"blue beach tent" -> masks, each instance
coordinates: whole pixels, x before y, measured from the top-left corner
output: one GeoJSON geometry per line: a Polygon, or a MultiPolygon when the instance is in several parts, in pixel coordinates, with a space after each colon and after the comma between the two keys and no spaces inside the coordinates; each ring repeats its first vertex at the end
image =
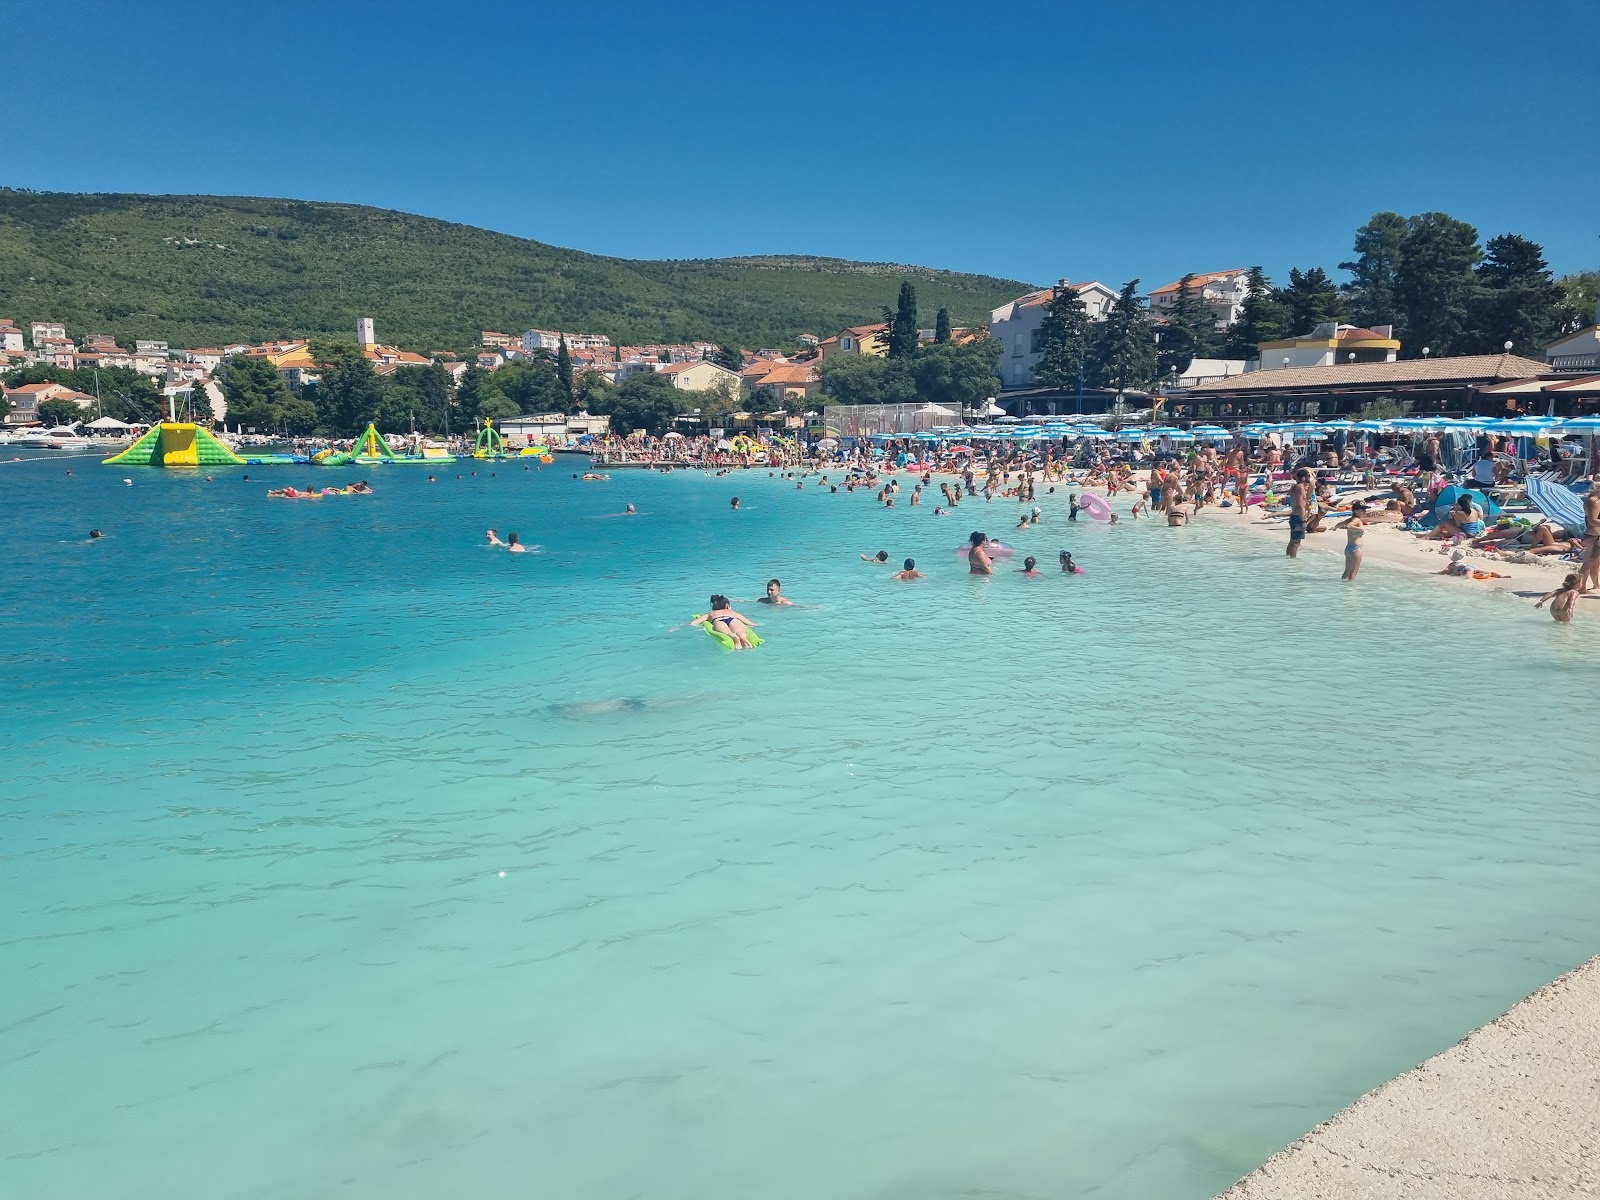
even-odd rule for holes
{"type": "Polygon", "coordinates": [[[1486,521],[1493,522],[1500,514],[1500,506],[1481,491],[1452,485],[1444,488],[1437,495],[1432,510],[1415,519],[1418,526],[1425,530],[1433,529],[1438,523],[1440,518],[1464,495],[1471,496],[1473,500],[1484,512],[1486,521]]]}

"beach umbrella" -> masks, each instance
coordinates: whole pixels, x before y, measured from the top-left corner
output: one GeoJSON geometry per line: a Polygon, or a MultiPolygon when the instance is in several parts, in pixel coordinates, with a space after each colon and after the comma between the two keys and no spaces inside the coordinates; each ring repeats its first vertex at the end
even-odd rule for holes
{"type": "Polygon", "coordinates": [[[1364,420],[1353,423],[1352,428],[1356,430],[1372,432],[1383,432],[1388,430],[1389,426],[1386,422],[1379,420],[1364,420]]]}
{"type": "Polygon", "coordinates": [[[1560,421],[1559,430],[1562,434],[1593,433],[1600,432],[1600,416],[1587,416],[1560,421]]]}
{"type": "Polygon", "coordinates": [[[1190,443],[1197,440],[1196,435],[1190,432],[1177,431],[1165,435],[1170,442],[1179,443],[1190,443]]]}
{"type": "Polygon", "coordinates": [[[1430,430],[1443,427],[1444,423],[1440,418],[1427,418],[1403,417],[1393,419],[1388,422],[1391,429],[1398,430],[1413,430],[1417,431],[1430,430]]]}
{"type": "Polygon", "coordinates": [[[1189,432],[1199,437],[1230,436],[1229,431],[1222,427],[1214,425],[1200,425],[1191,428],[1189,432]]]}

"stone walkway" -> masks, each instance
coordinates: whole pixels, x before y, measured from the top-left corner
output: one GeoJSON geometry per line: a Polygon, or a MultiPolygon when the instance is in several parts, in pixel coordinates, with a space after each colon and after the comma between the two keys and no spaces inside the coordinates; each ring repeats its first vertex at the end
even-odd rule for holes
{"type": "Polygon", "coordinates": [[[1223,1195],[1222,1200],[1562,1200],[1600,1197],[1600,961],[1599,957],[1545,987],[1443,1053],[1373,1091],[1278,1154],[1223,1195]]]}

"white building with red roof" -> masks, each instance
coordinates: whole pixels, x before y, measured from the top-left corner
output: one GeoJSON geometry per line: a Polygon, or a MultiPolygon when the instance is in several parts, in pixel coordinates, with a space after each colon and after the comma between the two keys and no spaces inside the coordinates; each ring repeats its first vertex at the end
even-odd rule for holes
{"type": "Polygon", "coordinates": [[[991,311],[990,335],[1002,345],[1002,354],[999,364],[1003,387],[1011,388],[1028,386],[1037,382],[1035,372],[1042,357],[1042,325],[1047,308],[1060,289],[1069,288],[1077,292],[1091,321],[1103,321],[1117,297],[1117,292],[1096,280],[1076,285],[1064,279],[1053,286],[1034,290],[991,311]]]}
{"type": "MultiPolygon", "coordinates": [[[[1197,274],[1190,277],[1190,284],[1213,315],[1216,329],[1223,330],[1238,318],[1248,291],[1248,269],[1241,268],[1197,274]]],[[[1160,319],[1176,305],[1183,281],[1179,279],[1151,292],[1149,298],[1152,315],[1160,319]]]]}

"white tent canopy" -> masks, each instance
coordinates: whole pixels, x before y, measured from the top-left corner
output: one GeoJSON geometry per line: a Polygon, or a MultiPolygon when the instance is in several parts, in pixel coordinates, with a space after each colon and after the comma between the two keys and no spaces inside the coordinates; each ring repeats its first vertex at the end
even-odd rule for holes
{"type": "Polygon", "coordinates": [[[128,430],[131,426],[113,417],[103,416],[87,424],[86,428],[108,430],[128,430]]]}

